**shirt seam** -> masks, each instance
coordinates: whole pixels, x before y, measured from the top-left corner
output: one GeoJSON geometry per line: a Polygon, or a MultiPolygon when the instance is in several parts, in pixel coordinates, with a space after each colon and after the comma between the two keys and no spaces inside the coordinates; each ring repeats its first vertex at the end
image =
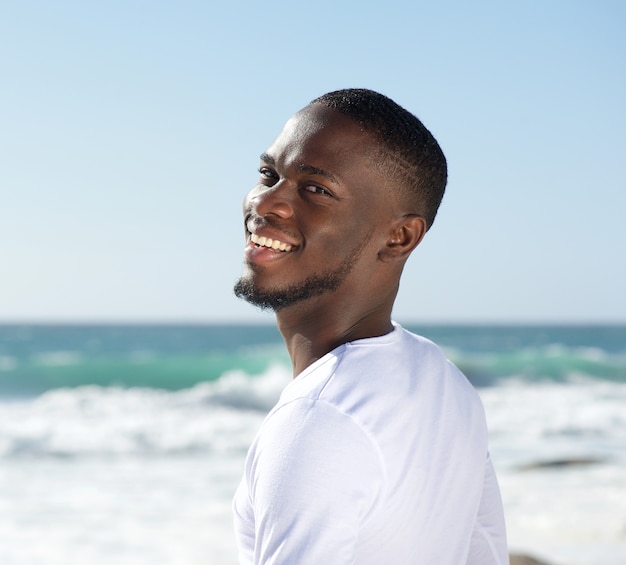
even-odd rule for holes
{"type": "Polygon", "coordinates": [[[385,497],[389,487],[387,470],[382,452],[380,447],[369,430],[355,419],[352,415],[342,410],[334,404],[319,397],[328,381],[334,376],[334,371],[329,377],[318,394],[314,396],[299,396],[288,400],[276,407],[268,417],[271,417],[289,405],[298,401],[306,401],[323,404],[339,414],[347,418],[359,431],[367,440],[372,447],[377,459],[382,478],[382,488],[379,499],[375,503],[363,523],[367,523],[370,517],[381,503],[385,497]]]}
{"type": "Polygon", "coordinates": [[[491,554],[494,559],[494,563],[501,565],[502,562],[500,561],[497,550],[491,537],[488,532],[486,527],[477,520],[475,524],[475,529],[485,540],[489,548],[491,554]]]}

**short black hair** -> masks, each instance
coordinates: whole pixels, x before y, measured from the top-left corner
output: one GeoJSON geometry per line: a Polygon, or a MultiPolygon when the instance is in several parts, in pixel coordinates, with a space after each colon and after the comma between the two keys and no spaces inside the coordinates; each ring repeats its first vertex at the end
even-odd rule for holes
{"type": "Polygon", "coordinates": [[[357,122],[361,128],[371,134],[382,150],[374,156],[377,167],[402,186],[413,212],[424,218],[429,229],[433,222],[445,191],[447,179],[447,163],[442,150],[434,137],[418,118],[384,95],[368,89],[354,88],[333,91],[316,98],[310,104],[321,104],[336,110],[357,122]]]}

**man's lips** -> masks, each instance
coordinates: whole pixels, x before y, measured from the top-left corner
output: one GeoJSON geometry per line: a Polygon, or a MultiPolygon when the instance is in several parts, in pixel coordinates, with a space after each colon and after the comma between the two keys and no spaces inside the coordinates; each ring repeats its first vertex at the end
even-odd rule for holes
{"type": "Polygon", "coordinates": [[[249,236],[250,241],[255,245],[259,247],[266,247],[272,249],[276,251],[285,252],[290,252],[295,247],[288,243],[283,242],[278,239],[273,239],[269,237],[264,236],[260,236],[255,233],[250,233],[249,236]]]}
{"type": "Polygon", "coordinates": [[[281,231],[266,225],[262,226],[255,222],[246,222],[247,240],[247,245],[245,249],[245,258],[249,264],[266,264],[282,258],[294,252],[299,246],[292,241],[285,241],[286,238],[278,239],[283,236],[281,231]]]}
{"type": "Polygon", "coordinates": [[[271,224],[266,219],[253,214],[247,214],[244,219],[245,226],[248,244],[248,249],[264,249],[267,251],[272,251],[278,255],[295,251],[299,247],[285,230],[271,224]]]}

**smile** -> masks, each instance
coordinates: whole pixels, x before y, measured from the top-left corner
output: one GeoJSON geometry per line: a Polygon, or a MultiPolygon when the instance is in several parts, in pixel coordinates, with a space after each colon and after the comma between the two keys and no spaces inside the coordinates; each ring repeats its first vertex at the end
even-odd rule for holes
{"type": "Polygon", "coordinates": [[[258,235],[251,233],[250,238],[251,242],[260,247],[265,247],[280,251],[287,252],[292,250],[293,246],[280,241],[276,239],[273,239],[262,236],[260,238],[258,235]]]}

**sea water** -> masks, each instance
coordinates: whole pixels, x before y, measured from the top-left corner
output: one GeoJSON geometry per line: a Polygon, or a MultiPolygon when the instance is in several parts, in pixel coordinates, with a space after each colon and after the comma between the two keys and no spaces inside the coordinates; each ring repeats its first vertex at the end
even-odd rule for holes
{"type": "MultiPolygon", "coordinates": [[[[263,419],[290,378],[289,360],[274,326],[0,326],[0,563],[8,565],[128,564],[235,565],[236,559],[230,504],[241,475],[245,453],[263,419]]],[[[626,561],[626,327],[522,327],[457,326],[407,327],[438,342],[478,389],[487,411],[491,450],[503,494],[511,549],[536,555],[563,565],[623,565],[626,561]]]]}

